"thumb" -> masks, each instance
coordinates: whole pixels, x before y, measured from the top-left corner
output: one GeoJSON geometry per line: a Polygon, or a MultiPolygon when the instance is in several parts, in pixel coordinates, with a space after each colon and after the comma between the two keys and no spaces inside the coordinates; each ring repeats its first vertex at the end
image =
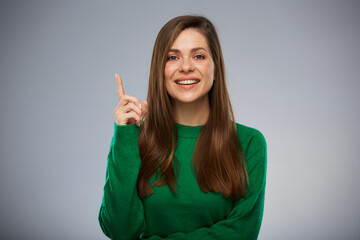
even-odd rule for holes
{"type": "Polygon", "coordinates": [[[141,116],[144,117],[146,115],[147,111],[147,101],[146,100],[142,102],[141,105],[141,112],[142,110],[141,116]]]}

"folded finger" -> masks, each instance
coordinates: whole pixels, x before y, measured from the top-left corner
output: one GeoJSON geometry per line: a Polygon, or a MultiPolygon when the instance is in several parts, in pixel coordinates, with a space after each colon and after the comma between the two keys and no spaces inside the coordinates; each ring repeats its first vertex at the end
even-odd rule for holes
{"type": "Polygon", "coordinates": [[[130,112],[125,115],[125,116],[128,122],[131,122],[131,120],[134,120],[139,127],[140,121],[141,123],[141,119],[140,117],[137,113],[133,112],[130,112]]]}
{"type": "Polygon", "coordinates": [[[140,107],[131,102],[129,103],[122,108],[125,110],[122,110],[126,113],[133,111],[139,115],[140,117],[142,113],[140,107]]]}
{"type": "Polygon", "coordinates": [[[125,105],[129,103],[127,102],[131,102],[138,106],[140,105],[140,103],[139,99],[133,96],[131,96],[126,94],[124,95],[123,95],[121,100],[120,101],[120,105],[124,106],[125,105]]]}

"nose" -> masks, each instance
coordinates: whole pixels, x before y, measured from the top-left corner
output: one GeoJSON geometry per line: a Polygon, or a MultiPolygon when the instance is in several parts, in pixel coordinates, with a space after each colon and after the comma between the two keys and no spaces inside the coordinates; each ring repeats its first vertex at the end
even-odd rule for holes
{"type": "Polygon", "coordinates": [[[189,72],[194,70],[194,66],[192,61],[190,60],[192,59],[183,58],[181,62],[180,61],[179,71],[182,72],[189,72]]]}

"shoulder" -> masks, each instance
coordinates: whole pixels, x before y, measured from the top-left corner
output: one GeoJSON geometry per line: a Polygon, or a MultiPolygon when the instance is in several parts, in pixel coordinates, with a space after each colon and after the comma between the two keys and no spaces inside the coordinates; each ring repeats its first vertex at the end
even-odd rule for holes
{"type": "Polygon", "coordinates": [[[252,150],[257,151],[257,150],[266,152],[266,141],[264,135],[259,130],[242,124],[236,123],[238,138],[242,147],[246,154],[249,150],[252,150]]]}

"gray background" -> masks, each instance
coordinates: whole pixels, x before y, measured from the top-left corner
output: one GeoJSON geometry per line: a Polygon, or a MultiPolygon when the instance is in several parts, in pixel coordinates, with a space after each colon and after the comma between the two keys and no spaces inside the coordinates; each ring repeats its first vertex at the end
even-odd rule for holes
{"type": "Polygon", "coordinates": [[[126,93],[137,96],[142,102],[146,96],[150,60],[155,37],[162,26],[173,17],[185,14],[202,14],[213,20],[221,39],[228,77],[228,85],[237,122],[259,129],[265,135],[268,145],[268,169],[265,211],[259,239],[360,239],[359,173],[360,167],[358,151],[360,132],[359,90],[360,86],[360,1],[333,1],[133,1],[129,2],[109,1],[0,1],[0,76],[1,80],[0,101],[1,120],[0,127],[0,194],[0,227],[2,239],[107,239],[101,232],[97,219],[105,177],[106,159],[113,131],[113,110],[117,103],[114,73],[119,72],[123,79],[126,93]]]}

